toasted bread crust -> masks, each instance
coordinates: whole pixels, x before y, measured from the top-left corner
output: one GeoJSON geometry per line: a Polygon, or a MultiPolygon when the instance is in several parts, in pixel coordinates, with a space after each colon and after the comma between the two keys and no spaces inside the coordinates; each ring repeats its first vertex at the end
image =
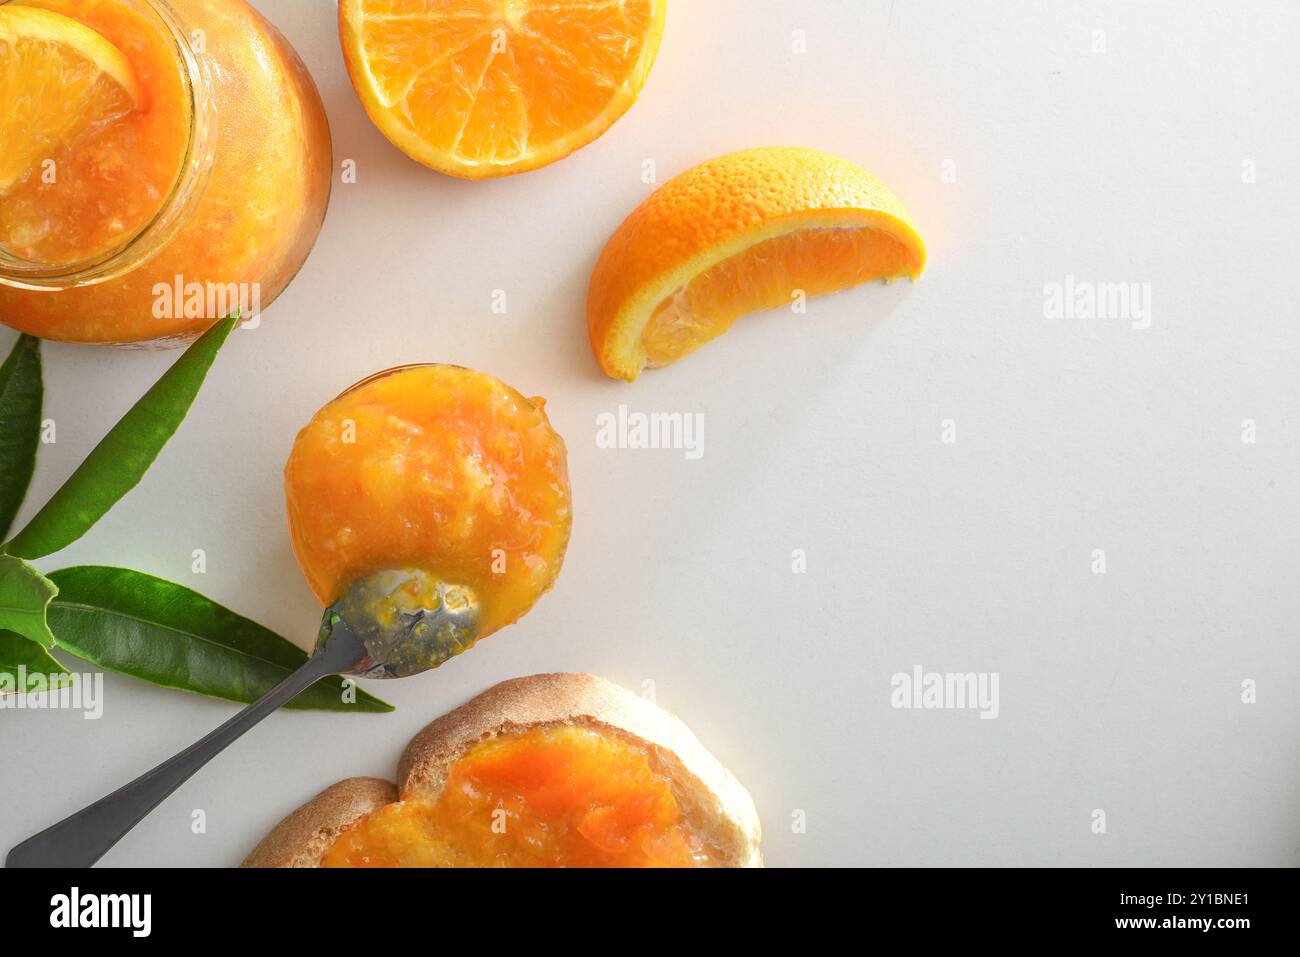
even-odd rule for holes
{"type": "Polygon", "coordinates": [[[358,777],[343,780],[327,788],[281,821],[257,846],[242,863],[242,867],[273,867],[277,868],[318,867],[324,853],[343,831],[358,820],[381,807],[398,800],[398,791],[391,781],[370,777],[358,777]]]}
{"type": "Polygon", "coordinates": [[[347,826],[384,804],[399,800],[437,800],[452,764],[477,743],[494,737],[548,727],[583,727],[621,737],[645,748],[654,767],[669,777],[684,817],[711,846],[723,866],[761,866],[759,820],[750,795],[676,717],[613,683],[588,674],[537,674],[501,682],[428,725],[411,740],[399,761],[398,786],[372,778],[353,778],[327,789],[280,823],[245,861],[245,866],[316,867],[329,846],[347,826]]]}

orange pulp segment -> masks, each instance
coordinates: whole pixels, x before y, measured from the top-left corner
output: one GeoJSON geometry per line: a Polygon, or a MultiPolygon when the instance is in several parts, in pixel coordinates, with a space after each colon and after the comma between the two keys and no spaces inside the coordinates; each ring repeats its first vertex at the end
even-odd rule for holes
{"type": "Polygon", "coordinates": [[[912,262],[912,251],[902,243],[885,234],[866,228],[828,227],[806,229],[764,241],[708,269],[659,304],[644,330],[642,342],[649,369],[668,365],[726,331],[736,319],[753,311],[791,305],[792,289],[812,298],[873,280],[905,274],[912,262]]]}

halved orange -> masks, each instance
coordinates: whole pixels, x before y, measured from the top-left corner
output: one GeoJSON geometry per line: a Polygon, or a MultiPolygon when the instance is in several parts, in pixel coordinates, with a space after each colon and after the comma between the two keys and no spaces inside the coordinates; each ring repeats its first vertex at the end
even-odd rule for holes
{"type": "Polygon", "coordinates": [[[51,11],[12,3],[0,6],[0,145],[0,194],[4,193],[38,163],[94,125],[131,111],[145,103],[145,95],[123,52],[97,32],[74,19],[51,11]]]}
{"type": "Polygon", "coordinates": [[[340,32],[345,61],[354,87],[373,122],[401,151],[435,170],[471,180],[534,170],[564,157],[602,135],[635,102],[653,64],[663,31],[666,0],[340,0],[340,32]]]}
{"type": "Polygon", "coordinates": [[[588,326],[592,349],[607,375],[633,382],[645,367],[661,367],[677,360],[726,331],[737,318],[753,311],[789,304],[800,295],[813,297],[877,279],[919,278],[927,261],[924,244],[900,203],[883,183],[860,167],[844,159],[810,149],[766,147],[726,155],[699,165],[665,184],[630,215],[607,243],[589,283],[588,326]]]}

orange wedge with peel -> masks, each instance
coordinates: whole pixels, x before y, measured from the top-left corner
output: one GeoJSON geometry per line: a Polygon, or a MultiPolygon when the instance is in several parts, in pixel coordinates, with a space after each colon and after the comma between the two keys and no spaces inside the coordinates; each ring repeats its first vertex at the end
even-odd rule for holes
{"type": "Polygon", "coordinates": [[[0,145],[0,196],[43,160],[51,158],[58,148],[72,142],[86,129],[143,106],[147,98],[122,51],[94,30],[69,17],[45,9],[11,3],[0,6],[0,145]]]}
{"type": "Polygon", "coordinates": [[[529,171],[559,160],[601,136],[635,101],[653,65],[663,31],[666,0],[340,0],[340,34],[345,61],[355,89],[371,119],[390,141],[417,161],[436,170],[462,178],[479,179],[529,171]]]}
{"type": "Polygon", "coordinates": [[[726,331],[737,318],[753,311],[791,304],[797,297],[827,294],[869,281],[921,276],[926,260],[924,243],[902,206],[885,185],[861,167],[843,159],[810,149],[767,147],[730,154],[701,164],[663,185],[627,218],[606,245],[589,283],[588,328],[592,349],[607,375],[633,382],[643,369],[669,365],[726,331]]]}

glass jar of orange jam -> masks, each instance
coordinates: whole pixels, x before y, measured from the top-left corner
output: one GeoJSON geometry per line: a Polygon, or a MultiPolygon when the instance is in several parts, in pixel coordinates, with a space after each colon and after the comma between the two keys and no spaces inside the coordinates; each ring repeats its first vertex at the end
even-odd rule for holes
{"type": "Polygon", "coordinates": [[[45,339],[93,343],[184,343],[235,310],[249,321],[280,294],[304,262],[321,227],[329,197],[332,159],[328,122],[314,81],[290,44],[243,0],[0,0],[0,86],[0,100],[33,112],[28,116],[0,117],[0,136],[9,159],[0,155],[0,322],[45,339]]]}

